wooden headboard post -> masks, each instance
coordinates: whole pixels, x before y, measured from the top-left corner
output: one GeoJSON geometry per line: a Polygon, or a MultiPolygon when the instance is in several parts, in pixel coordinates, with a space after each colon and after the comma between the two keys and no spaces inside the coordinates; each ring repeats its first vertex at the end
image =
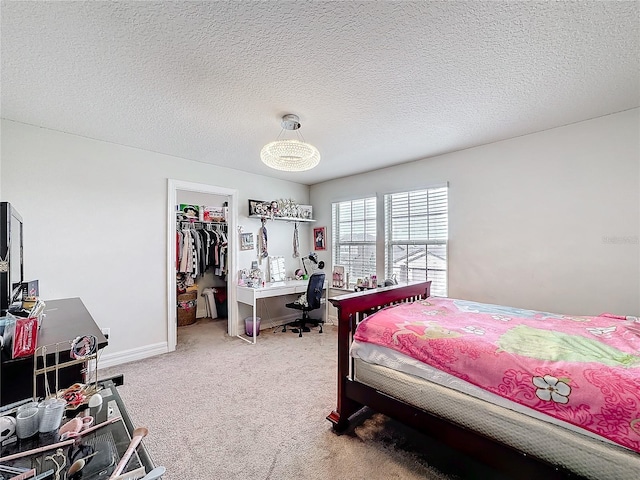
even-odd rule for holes
{"type": "Polygon", "coordinates": [[[386,306],[428,297],[430,293],[431,281],[425,281],[391,286],[347,294],[328,299],[337,308],[338,314],[338,374],[337,397],[337,408],[328,415],[327,419],[332,422],[334,431],[339,432],[345,431],[349,425],[349,418],[364,406],[349,398],[347,394],[348,385],[351,380],[352,360],[349,352],[353,335],[357,324],[368,315],[386,306]]]}

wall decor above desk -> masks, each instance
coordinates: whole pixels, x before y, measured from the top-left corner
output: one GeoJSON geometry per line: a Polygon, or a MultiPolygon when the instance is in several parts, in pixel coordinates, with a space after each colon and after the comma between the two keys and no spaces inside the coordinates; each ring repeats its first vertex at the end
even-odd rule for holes
{"type": "Polygon", "coordinates": [[[307,219],[292,217],[274,217],[272,218],[267,216],[255,215],[251,215],[250,218],[256,218],[260,219],[264,218],[272,220],[274,220],[292,222],[296,222],[309,223],[314,222],[317,220],[311,219],[307,219]]]}
{"type": "Polygon", "coordinates": [[[254,237],[253,233],[240,233],[240,250],[244,251],[245,250],[253,250],[255,247],[254,241],[254,237]]]}
{"type": "Polygon", "coordinates": [[[290,199],[281,199],[270,201],[250,200],[248,202],[248,213],[250,218],[267,218],[275,220],[295,221],[306,222],[312,222],[315,220],[312,219],[313,209],[311,205],[301,205],[290,199]]]}

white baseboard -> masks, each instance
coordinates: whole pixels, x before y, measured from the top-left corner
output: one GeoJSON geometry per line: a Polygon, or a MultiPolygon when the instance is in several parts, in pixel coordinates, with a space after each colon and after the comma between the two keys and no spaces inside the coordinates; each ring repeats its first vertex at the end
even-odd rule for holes
{"type": "Polygon", "coordinates": [[[167,342],[161,342],[159,343],[153,344],[128,350],[106,354],[102,354],[99,359],[98,369],[106,368],[147,358],[169,352],[167,342]]]}

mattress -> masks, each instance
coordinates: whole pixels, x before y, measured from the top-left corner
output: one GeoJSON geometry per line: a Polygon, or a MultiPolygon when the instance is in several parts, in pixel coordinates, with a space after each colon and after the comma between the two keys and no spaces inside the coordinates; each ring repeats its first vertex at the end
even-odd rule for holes
{"type": "Polygon", "coordinates": [[[610,443],[615,443],[594,433],[569,423],[544,414],[526,406],[495,394],[406,355],[384,347],[354,340],[351,347],[351,355],[372,364],[384,366],[394,370],[404,372],[482,400],[525,414],[545,422],[549,422],[594,438],[610,443]]]}
{"type": "Polygon", "coordinates": [[[354,375],[356,380],[391,396],[484,435],[555,465],[561,466],[587,478],[595,480],[636,480],[640,469],[640,455],[621,446],[568,429],[561,425],[553,424],[470,395],[407,373],[397,371],[356,358],[354,362],[354,375]]]}

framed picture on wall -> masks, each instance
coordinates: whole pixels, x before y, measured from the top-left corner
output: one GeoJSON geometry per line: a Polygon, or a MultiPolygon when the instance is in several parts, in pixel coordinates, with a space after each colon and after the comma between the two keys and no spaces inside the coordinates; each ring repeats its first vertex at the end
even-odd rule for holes
{"type": "Polygon", "coordinates": [[[252,250],[254,247],[254,238],[253,233],[241,233],[240,236],[240,249],[243,250],[252,250]]]}
{"type": "Polygon", "coordinates": [[[326,250],[326,227],[318,227],[313,229],[314,241],[314,250],[326,250]]]}

